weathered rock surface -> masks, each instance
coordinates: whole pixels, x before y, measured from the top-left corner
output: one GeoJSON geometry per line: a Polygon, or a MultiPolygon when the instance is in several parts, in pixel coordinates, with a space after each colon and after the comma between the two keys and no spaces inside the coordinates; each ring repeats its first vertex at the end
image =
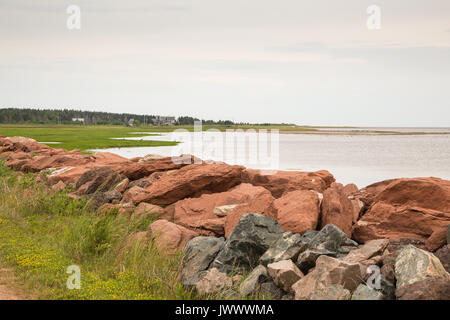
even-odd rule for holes
{"type": "Polygon", "coordinates": [[[337,227],[331,224],[328,224],[321,229],[318,233],[313,236],[310,242],[309,247],[312,249],[325,249],[331,251],[337,252],[342,245],[348,245],[346,244],[354,245],[358,245],[349,239],[348,239],[346,234],[341,230],[337,227]]]}
{"type": "Polygon", "coordinates": [[[426,248],[430,251],[435,251],[440,248],[447,244],[447,226],[442,226],[434,231],[426,241],[426,248]]]}
{"type": "Polygon", "coordinates": [[[232,212],[228,213],[225,219],[224,229],[225,233],[225,237],[228,237],[236,226],[244,214],[250,213],[255,213],[263,215],[271,218],[276,219],[276,211],[273,206],[274,199],[270,192],[265,189],[261,187],[255,187],[260,189],[259,191],[245,203],[237,206],[233,210],[232,212]]]}
{"type": "Polygon", "coordinates": [[[151,236],[154,240],[154,243],[158,249],[163,250],[169,253],[173,253],[184,250],[186,245],[189,240],[198,236],[198,234],[193,231],[165,220],[161,219],[154,222],[149,226],[149,232],[151,236]]]}
{"type": "Polygon", "coordinates": [[[281,289],[272,281],[268,281],[261,284],[259,292],[259,297],[262,299],[270,299],[277,300],[282,299],[283,296],[287,294],[281,289]]]}
{"type": "Polygon", "coordinates": [[[76,183],[76,194],[81,195],[91,194],[97,192],[104,192],[110,190],[114,186],[123,180],[123,176],[122,176],[115,171],[106,166],[104,167],[94,168],[85,172],[76,183]]]}
{"type": "Polygon", "coordinates": [[[450,278],[450,274],[445,270],[438,258],[431,253],[417,248],[411,245],[408,245],[401,250],[397,257],[395,264],[395,273],[397,290],[403,286],[411,284],[423,280],[433,278],[433,279],[440,278],[450,278]]]}
{"type": "Polygon", "coordinates": [[[311,300],[350,300],[352,296],[351,292],[343,287],[343,286],[339,284],[335,284],[327,287],[315,289],[311,294],[309,298],[311,300]]]}
{"type": "Polygon", "coordinates": [[[416,247],[421,249],[425,249],[425,242],[421,240],[408,238],[401,238],[397,239],[389,240],[389,245],[387,246],[385,254],[382,257],[382,263],[381,272],[384,277],[391,282],[395,282],[395,261],[399,253],[404,247],[408,245],[412,245],[416,247]]]}
{"type": "Polygon", "coordinates": [[[438,250],[434,253],[435,255],[441,262],[446,271],[450,273],[450,245],[446,245],[438,250]]]}
{"type": "Polygon", "coordinates": [[[351,183],[346,185],[345,185],[343,189],[344,193],[347,197],[349,197],[357,193],[358,193],[359,189],[358,188],[355,184],[351,183]]]}
{"type": "Polygon", "coordinates": [[[224,248],[220,252],[212,264],[212,267],[216,267],[221,271],[228,273],[236,269],[250,270],[257,265],[259,259],[276,240],[282,235],[283,231],[281,227],[274,219],[257,214],[250,213],[244,215],[225,242],[224,248]]]}
{"type": "Polygon", "coordinates": [[[272,278],[275,284],[287,292],[292,292],[292,285],[304,276],[303,274],[291,260],[283,260],[281,261],[275,262],[268,265],[267,268],[269,274],[272,278]]]}
{"type": "Polygon", "coordinates": [[[133,213],[134,216],[150,215],[158,217],[162,217],[164,214],[164,210],[162,207],[155,205],[147,203],[140,203],[136,208],[133,213]]]}
{"type": "MultiPolygon", "coordinates": [[[[256,187],[250,184],[241,184],[228,191],[219,193],[209,194],[205,194],[198,198],[188,198],[177,202],[166,209],[167,214],[173,216],[173,220],[177,223],[205,235],[210,235],[223,236],[225,233],[225,223],[227,215],[231,214],[238,211],[238,207],[242,205],[246,206],[250,203],[263,203],[265,198],[270,197],[269,201],[267,205],[267,210],[260,213],[269,215],[273,215],[269,210],[271,210],[270,206],[273,199],[270,192],[261,187],[256,187]],[[216,208],[223,208],[218,216],[216,208]],[[228,210],[224,211],[226,205],[228,210]]],[[[231,229],[231,225],[228,227],[231,229]]]]}
{"type": "Polygon", "coordinates": [[[347,263],[337,259],[323,255],[317,259],[315,268],[292,286],[295,293],[295,299],[300,300],[310,299],[316,289],[322,289],[334,285],[341,285],[352,293],[362,281],[361,271],[359,264],[355,264],[347,263]]]}
{"type": "Polygon", "coordinates": [[[201,280],[197,282],[195,286],[197,291],[201,295],[212,295],[222,293],[227,290],[231,288],[233,284],[232,279],[225,274],[221,272],[216,268],[212,268],[205,273],[201,280]]]}
{"type": "Polygon", "coordinates": [[[261,186],[270,191],[275,198],[279,198],[285,193],[297,190],[313,190],[321,193],[335,181],[334,177],[329,172],[325,170],[314,172],[304,172],[282,171],[278,171],[274,174],[265,174],[259,170],[248,169],[243,172],[243,182],[251,183],[256,186],[261,186]]]}
{"type": "Polygon", "coordinates": [[[132,203],[133,205],[133,199],[136,197],[148,194],[148,192],[143,188],[136,186],[134,186],[130,188],[123,194],[122,201],[120,202],[125,203],[132,203]]]}
{"type": "Polygon", "coordinates": [[[106,214],[104,213],[118,212],[116,213],[122,216],[129,216],[133,212],[135,208],[134,205],[128,203],[124,204],[119,204],[105,203],[96,210],[98,211],[96,212],[106,214]]]}
{"type": "Polygon", "coordinates": [[[292,260],[296,260],[299,254],[305,250],[308,246],[308,242],[303,237],[298,234],[295,234],[291,232],[284,232],[281,237],[272,244],[269,248],[261,257],[259,261],[262,265],[266,266],[270,263],[291,259],[292,260]]]}
{"type": "Polygon", "coordinates": [[[180,169],[168,172],[164,174],[157,180],[146,187],[147,193],[138,195],[132,199],[133,203],[137,204],[141,202],[147,202],[159,205],[166,205],[171,204],[188,197],[197,197],[207,193],[213,193],[226,191],[235,186],[241,182],[241,175],[244,168],[240,166],[233,166],[218,163],[216,164],[194,164],[185,166],[180,169]]]}
{"type": "Polygon", "coordinates": [[[402,238],[413,238],[425,240],[432,235],[434,231],[446,226],[450,223],[450,181],[433,178],[407,178],[394,180],[380,192],[375,198],[370,210],[364,214],[362,218],[354,225],[353,238],[360,242],[364,242],[372,239],[387,238],[391,239],[402,238]]]}
{"type": "Polygon", "coordinates": [[[355,291],[352,296],[352,300],[384,300],[384,296],[382,292],[378,291],[367,286],[363,284],[360,284],[355,291]]]}
{"type": "Polygon", "coordinates": [[[201,237],[196,237],[187,242],[185,250],[185,255],[183,261],[183,267],[181,273],[181,283],[186,286],[194,286],[201,278],[203,272],[207,270],[217,255],[224,245],[224,238],[209,237],[199,236],[201,237]]]}
{"type": "MultiPolygon", "coordinates": [[[[166,158],[153,159],[149,159],[146,161],[139,162],[124,166],[120,172],[121,173],[131,180],[137,180],[148,176],[155,172],[165,171],[178,169],[186,165],[184,161],[178,162],[174,162],[171,157],[164,157],[166,158]]],[[[189,155],[185,157],[190,157],[189,155]]]]}
{"type": "Polygon", "coordinates": [[[309,190],[298,190],[289,192],[274,201],[274,206],[277,211],[277,221],[282,226],[285,231],[291,231],[295,233],[303,234],[308,230],[313,230],[317,228],[320,214],[320,201],[317,192],[309,190]]]}
{"type": "Polygon", "coordinates": [[[296,264],[301,271],[305,274],[309,272],[310,269],[314,268],[316,264],[316,260],[317,260],[319,256],[324,255],[332,257],[336,257],[337,255],[338,254],[334,251],[330,251],[325,249],[308,249],[300,253],[296,261],[296,264]]]}
{"type": "Polygon", "coordinates": [[[259,293],[261,284],[269,279],[268,273],[266,267],[260,265],[255,268],[252,271],[248,276],[241,284],[239,288],[239,293],[243,296],[255,295],[259,293]]]}
{"type": "Polygon", "coordinates": [[[371,258],[375,256],[383,254],[384,251],[387,247],[389,243],[389,239],[379,239],[377,240],[372,240],[367,242],[362,246],[357,249],[351,251],[347,256],[343,258],[343,261],[351,263],[357,263],[362,262],[371,258]]]}
{"type": "Polygon", "coordinates": [[[450,300],[450,278],[429,278],[422,280],[400,287],[397,291],[397,299],[400,300],[450,300]]]}
{"type": "Polygon", "coordinates": [[[447,227],[447,237],[446,235],[447,240],[447,244],[450,244],[450,224],[448,224],[447,227]]]}
{"type": "Polygon", "coordinates": [[[348,197],[345,193],[343,185],[338,183],[333,183],[330,188],[326,189],[323,194],[322,209],[321,222],[321,226],[323,227],[328,224],[332,224],[336,226],[340,229],[349,237],[351,237],[352,231],[352,226],[354,218],[354,208],[352,202],[348,198],[348,197]]]}

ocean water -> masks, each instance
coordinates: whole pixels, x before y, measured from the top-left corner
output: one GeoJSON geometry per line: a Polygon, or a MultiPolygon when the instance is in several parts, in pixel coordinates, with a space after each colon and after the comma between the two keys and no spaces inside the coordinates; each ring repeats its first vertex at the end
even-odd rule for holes
{"type": "Polygon", "coordinates": [[[265,148],[255,150],[254,146],[262,141],[261,136],[249,136],[244,133],[236,133],[234,143],[227,143],[227,139],[221,134],[205,132],[200,134],[188,133],[182,139],[171,134],[164,133],[159,136],[152,136],[129,139],[162,140],[186,141],[175,147],[113,148],[93,151],[108,151],[128,158],[153,154],[159,154],[165,156],[170,156],[182,153],[191,153],[205,160],[209,159],[226,162],[232,164],[240,164],[250,168],[311,171],[326,169],[334,175],[337,181],[345,184],[354,183],[360,188],[375,182],[387,179],[405,177],[428,177],[432,176],[450,180],[450,135],[442,134],[416,135],[351,135],[344,134],[334,135],[312,134],[279,134],[277,139],[269,140],[266,144],[268,158],[273,159],[269,161],[262,156],[255,160],[250,156],[265,148]],[[274,153],[271,153],[271,142],[278,140],[273,146],[274,153]],[[239,143],[244,143],[245,149],[239,149],[239,143]]]}

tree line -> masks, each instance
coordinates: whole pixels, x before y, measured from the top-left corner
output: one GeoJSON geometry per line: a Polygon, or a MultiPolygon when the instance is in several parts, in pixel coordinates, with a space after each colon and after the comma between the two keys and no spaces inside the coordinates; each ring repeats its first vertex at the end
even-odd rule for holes
{"type": "MultiPolygon", "coordinates": [[[[52,109],[10,108],[2,108],[0,111],[0,124],[62,124],[71,125],[75,124],[84,125],[128,125],[131,123],[135,126],[139,126],[152,125],[156,115],[142,115],[126,113],[115,113],[92,111],[87,111],[68,109],[52,109]]],[[[209,120],[201,120],[203,125],[250,125],[250,123],[235,123],[230,120],[221,120],[217,121],[209,120]]],[[[181,116],[176,119],[175,125],[193,125],[195,121],[201,121],[197,118],[188,116],[181,116]]],[[[268,123],[262,125],[272,125],[268,123]]]]}

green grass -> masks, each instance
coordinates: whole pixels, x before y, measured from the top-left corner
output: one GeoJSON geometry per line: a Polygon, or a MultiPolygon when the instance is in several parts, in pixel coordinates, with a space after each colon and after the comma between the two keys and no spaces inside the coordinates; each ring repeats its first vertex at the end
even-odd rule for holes
{"type": "Polygon", "coordinates": [[[136,132],[147,132],[149,131],[135,128],[116,126],[61,126],[55,125],[51,126],[25,125],[0,125],[0,134],[6,136],[20,136],[29,137],[41,142],[61,142],[58,144],[48,144],[50,147],[63,148],[67,150],[79,149],[82,151],[86,151],[90,149],[99,149],[119,147],[140,147],[169,146],[176,145],[177,142],[169,141],[135,140],[113,139],[111,138],[139,137],[149,135],[145,133],[141,134],[136,134],[136,132]]]}
{"type": "MultiPolygon", "coordinates": [[[[100,149],[122,147],[143,147],[172,146],[177,144],[177,142],[171,141],[136,140],[112,139],[115,138],[138,137],[151,135],[151,132],[171,132],[176,129],[184,129],[190,131],[194,130],[194,126],[162,126],[140,127],[106,126],[82,126],[78,125],[74,126],[56,125],[0,125],[0,135],[9,136],[20,136],[29,137],[41,142],[60,142],[57,144],[48,144],[49,146],[57,148],[63,148],[67,150],[79,149],[84,152],[86,152],[91,149],[100,149]]],[[[242,129],[246,130],[251,129],[277,129],[285,131],[300,131],[313,130],[315,129],[304,127],[277,126],[251,125],[239,125],[223,126],[203,125],[202,130],[216,129],[223,131],[230,129],[242,129]]]]}
{"type": "MultiPolygon", "coordinates": [[[[240,297],[237,291],[239,284],[222,294],[199,296],[183,287],[179,281],[183,256],[181,252],[170,255],[154,245],[152,240],[147,238],[142,241],[132,241],[134,234],[148,230],[148,225],[156,219],[153,215],[145,219],[131,219],[118,215],[116,211],[100,214],[91,210],[88,202],[84,200],[74,200],[68,196],[69,188],[60,192],[51,192],[44,186],[37,183],[35,174],[22,174],[11,171],[0,158],[0,267],[10,267],[24,287],[38,299],[69,299],[73,300],[120,299],[233,299],[237,298],[254,299],[258,297],[240,297]],[[68,266],[77,265],[81,271],[81,290],[69,290],[66,284],[70,274],[66,273],[68,266]]],[[[245,279],[246,273],[240,282],[245,279]]]]}
{"type": "Polygon", "coordinates": [[[43,186],[37,184],[33,175],[22,175],[12,172],[1,163],[0,168],[0,264],[14,269],[17,276],[32,292],[39,292],[38,299],[190,299],[194,297],[181,286],[177,281],[182,259],[181,254],[167,255],[154,248],[151,241],[141,242],[130,242],[129,237],[134,233],[145,230],[154,218],[141,221],[132,220],[111,214],[100,215],[90,210],[86,202],[70,199],[66,192],[51,193],[43,186]],[[81,290],[67,290],[66,283],[69,275],[65,272],[70,265],[78,265],[81,270],[81,290]]]}

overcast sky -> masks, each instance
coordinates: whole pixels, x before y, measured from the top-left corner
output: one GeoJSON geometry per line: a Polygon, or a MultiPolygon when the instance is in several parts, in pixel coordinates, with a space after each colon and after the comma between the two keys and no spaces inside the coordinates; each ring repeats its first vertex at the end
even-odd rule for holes
{"type": "Polygon", "coordinates": [[[76,109],[180,116],[187,115],[216,120],[223,119],[253,122],[291,122],[314,125],[409,126],[450,126],[450,1],[446,0],[226,0],[0,0],[0,107],[78,108],[76,109]],[[81,30],[68,30],[66,9],[71,3],[81,7],[81,30]],[[369,30],[366,25],[368,6],[373,4],[381,7],[381,30],[369,30]]]}

